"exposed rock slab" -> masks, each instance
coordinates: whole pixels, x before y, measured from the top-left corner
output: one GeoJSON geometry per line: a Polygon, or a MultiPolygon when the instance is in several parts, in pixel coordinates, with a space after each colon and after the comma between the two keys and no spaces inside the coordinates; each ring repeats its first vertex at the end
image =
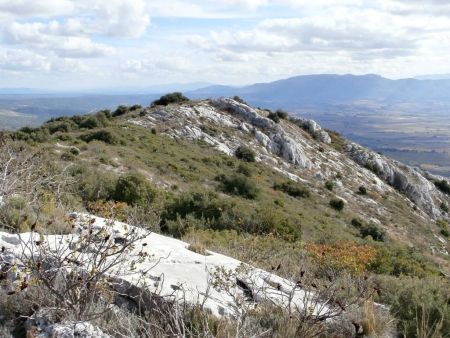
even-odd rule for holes
{"type": "MultiPolygon", "coordinates": [[[[327,310],[327,306],[317,304],[311,295],[305,300],[305,293],[292,282],[262,270],[254,268],[235,259],[209,251],[204,255],[191,251],[188,243],[130,226],[120,222],[110,222],[102,218],[85,215],[75,215],[78,232],[90,226],[96,231],[108,231],[110,235],[108,240],[118,242],[131,231],[142,236],[134,245],[132,250],[126,258],[126,262],[135,262],[133,268],[128,264],[124,264],[113,271],[108,271],[108,275],[115,278],[118,282],[123,281],[125,285],[129,285],[171,301],[186,302],[191,305],[202,304],[205,309],[217,316],[236,316],[239,310],[235,302],[235,295],[240,295],[244,300],[246,291],[251,290],[252,298],[249,303],[267,302],[287,308],[302,309],[306,306],[312,306],[312,310],[318,314],[327,310]],[[211,286],[218,271],[232,271],[231,289],[223,290],[211,286]]],[[[4,248],[0,256],[0,268],[4,271],[10,271],[8,278],[11,282],[11,288],[27,278],[23,263],[35,253],[24,248],[24,243],[29,248],[36,247],[28,244],[39,239],[38,233],[25,233],[18,236],[0,232],[0,246],[4,248]]],[[[78,233],[70,235],[48,236],[44,239],[50,250],[61,252],[71,251],[70,243],[77,240],[78,233]]],[[[87,254],[78,259],[77,269],[94,259],[87,254]]]]}

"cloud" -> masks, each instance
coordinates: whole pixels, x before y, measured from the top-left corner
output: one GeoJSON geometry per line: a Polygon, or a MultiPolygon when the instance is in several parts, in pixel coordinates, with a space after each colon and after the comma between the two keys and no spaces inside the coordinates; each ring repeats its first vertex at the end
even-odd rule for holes
{"type": "Polygon", "coordinates": [[[95,19],[90,24],[92,31],[98,34],[107,35],[117,37],[129,37],[136,38],[141,36],[144,34],[150,23],[150,15],[145,0],[135,0],[131,1],[127,0],[110,0],[108,1],[96,1],[94,8],[94,13],[95,19]]]}
{"type": "Polygon", "coordinates": [[[64,26],[55,21],[46,24],[42,23],[26,23],[22,24],[16,22],[5,29],[4,34],[6,41],[12,44],[16,44],[48,51],[50,50],[63,57],[86,58],[106,56],[114,53],[114,48],[108,46],[103,44],[93,42],[91,39],[83,36],[72,36],[72,34],[78,33],[79,26],[75,21],[71,22],[64,26]]]}
{"type": "Polygon", "coordinates": [[[154,58],[134,59],[128,60],[122,63],[120,67],[122,71],[129,73],[135,73],[140,74],[170,72],[186,72],[191,70],[195,66],[186,58],[182,57],[166,56],[167,57],[154,58]]]}
{"type": "Polygon", "coordinates": [[[219,55],[225,55],[224,60],[237,61],[243,53],[247,57],[253,53],[291,53],[296,52],[335,53],[339,52],[344,53],[355,59],[378,59],[402,57],[415,54],[431,45],[435,46],[437,41],[449,35],[450,29],[450,20],[443,18],[436,18],[432,21],[428,16],[418,15],[411,17],[406,17],[374,9],[355,9],[338,7],[330,9],[322,13],[303,17],[271,19],[260,20],[253,28],[232,30],[215,30],[206,35],[199,34],[187,37],[186,41],[201,50],[219,55]]]}
{"type": "Polygon", "coordinates": [[[0,11],[3,15],[10,14],[8,15],[24,18],[22,17],[39,16],[46,17],[58,15],[64,15],[72,13],[75,8],[74,2],[69,0],[0,0],[0,11]]]}
{"type": "MultiPolygon", "coordinates": [[[[199,81],[238,83],[270,80],[296,74],[331,72],[375,73],[413,76],[415,72],[450,72],[446,59],[450,52],[450,1],[440,0],[219,0],[0,0],[0,68],[18,72],[23,69],[23,77],[52,79],[67,74],[66,84],[73,78],[85,84],[85,72],[95,75],[95,81],[109,84],[113,81],[122,84],[130,79],[146,84],[163,80],[178,82],[199,81]]],[[[8,83],[3,71],[0,83],[8,83]]]]}
{"type": "Polygon", "coordinates": [[[0,51],[0,69],[9,71],[18,72],[32,71],[43,72],[49,72],[51,69],[51,62],[46,58],[42,56],[32,52],[24,50],[10,50],[6,51],[0,51]]]}

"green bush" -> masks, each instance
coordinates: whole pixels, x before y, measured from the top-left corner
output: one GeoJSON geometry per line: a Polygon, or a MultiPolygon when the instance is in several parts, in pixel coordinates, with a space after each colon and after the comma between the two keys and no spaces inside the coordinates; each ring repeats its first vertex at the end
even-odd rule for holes
{"type": "Polygon", "coordinates": [[[86,142],[99,141],[109,144],[113,145],[118,143],[118,139],[117,138],[111,131],[107,130],[101,130],[97,131],[81,135],[80,138],[81,139],[86,142]]]}
{"type": "Polygon", "coordinates": [[[362,238],[367,238],[365,237],[371,236],[374,241],[384,242],[385,238],[385,232],[381,230],[376,226],[372,224],[373,225],[366,225],[360,228],[360,234],[362,238]]]}
{"type": "Polygon", "coordinates": [[[117,182],[113,196],[115,201],[124,202],[129,205],[136,206],[146,206],[152,203],[156,195],[156,193],[147,180],[141,175],[136,173],[132,173],[125,176],[120,177],[117,182]]]}
{"type": "Polygon", "coordinates": [[[329,190],[329,191],[333,191],[335,186],[335,183],[332,181],[327,181],[325,184],[325,188],[329,190]]]}
{"type": "Polygon", "coordinates": [[[362,220],[355,218],[351,221],[352,226],[353,226],[358,229],[361,237],[364,238],[371,236],[373,240],[377,241],[382,242],[385,240],[385,232],[381,230],[375,225],[374,224],[366,225],[362,220]]]}
{"type": "Polygon", "coordinates": [[[367,188],[363,186],[360,186],[358,189],[358,193],[361,195],[367,195],[367,188]]]}
{"type": "Polygon", "coordinates": [[[305,187],[300,184],[293,181],[287,181],[282,183],[278,183],[273,186],[274,189],[277,190],[281,191],[293,197],[298,198],[306,198],[310,196],[310,191],[305,187]]]}
{"type": "Polygon", "coordinates": [[[341,199],[337,198],[338,199],[334,199],[330,200],[329,205],[334,209],[338,211],[342,211],[343,210],[345,206],[345,202],[341,199]]]}
{"type": "Polygon", "coordinates": [[[34,142],[38,143],[42,143],[48,141],[50,137],[50,134],[47,128],[27,128],[27,127],[11,134],[11,138],[16,141],[34,142]]]}
{"type": "Polygon", "coordinates": [[[70,132],[73,129],[74,125],[75,124],[68,122],[70,121],[54,121],[56,122],[51,122],[44,125],[44,127],[48,129],[49,133],[52,134],[59,132],[64,133],[70,132]]]}
{"type": "Polygon", "coordinates": [[[289,114],[285,111],[281,109],[277,109],[275,113],[276,113],[277,116],[281,119],[287,119],[289,116],[289,114]]]}
{"type": "Polygon", "coordinates": [[[237,158],[247,162],[255,162],[255,153],[253,150],[246,146],[241,145],[241,146],[238,147],[235,152],[235,155],[237,158]]]}
{"type": "Polygon", "coordinates": [[[431,262],[427,259],[419,252],[410,248],[407,249],[403,248],[389,248],[379,245],[378,250],[377,257],[371,265],[370,267],[370,271],[380,274],[396,276],[403,276],[401,275],[423,277],[428,275],[437,274],[438,272],[431,262]]]}
{"type": "Polygon", "coordinates": [[[152,103],[152,105],[159,105],[166,106],[170,104],[174,104],[187,102],[191,101],[180,92],[175,92],[159,97],[161,98],[157,100],[152,103]]]}
{"type": "Polygon", "coordinates": [[[242,104],[247,104],[247,102],[245,100],[238,96],[234,96],[233,99],[234,100],[242,104]]]}
{"type": "Polygon", "coordinates": [[[440,180],[442,181],[436,181],[435,183],[436,187],[444,193],[450,195],[450,186],[449,182],[445,180],[440,180]]]}
{"type": "Polygon", "coordinates": [[[244,163],[240,163],[237,169],[237,172],[241,174],[242,174],[247,177],[251,177],[252,175],[252,171],[250,167],[246,164],[244,163]]]}
{"type": "Polygon", "coordinates": [[[129,111],[129,108],[127,106],[121,105],[116,108],[116,109],[112,114],[113,117],[116,117],[121,116],[125,114],[129,111]]]}
{"type": "Polygon", "coordinates": [[[135,111],[140,110],[143,108],[142,105],[136,104],[132,106],[128,109],[131,111],[135,111]]]}
{"type": "Polygon", "coordinates": [[[359,220],[361,219],[353,218],[351,222],[352,226],[353,226],[358,229],[362,228],[363,226],[363,221],[359,220]]]}
{"type": "Polygon", "coordinates": [[[440,206],[441,210],[447,213],[449,212],[449,206],[443,202],[442,202],[440,206]]]}
{"type": "Polygon", "coordinates": [[[89,129],[93,129],[106,126],[95,116],[89,116],[83,120],[79,125],[80,128],[89,129]]]}
{"type": "Polygon", "coordinates": [[[390,310],[398,321],[397,330],[406,337],[448,337],[450,332],[450,289],[448,282],[435,278],[418,279],[416,278],[401,278],[400,280],[392,282],[387,287],[391,289],[387,297],[391,307],[390,310]]]}
{"type": "Polygon", "coordinates": [[[230,209],[231,205],[218,197],[217,193],[209,192],[199,192],[195,191],[188,193],[184,193],[175,198],[166,208],[163,215],[164,219],[175,220],[179,217],[184,218],[188,215],[192,215],[196,218],[204,218],[205,220],[212,221],[219,219],[224,211],[230,209]]]}
{"type": "Polygon", "coordinates": [[[279,123],[281,119],[286,119],[289,117],[288,113],[280,109],[279,109],[275,112],[269,112],[268,118],[272,119],[274,122],[279,123]]]}
{"type": "Polygon", "coordinates": [[[240,196],[249,199],[256,199],[259,193],[259,190],[256,185],[254,181],[242,174],[234,174],[230,176],[220,175],[215,179],[220,182],[220,189],[224,192],[230,194],[240,196]]]}
{"type": "Polygon", "coordinates": [[[331,139],[331,146],[336,150],[340,152],[343,152],[345,149],[346,143],[347,143],[345,139],[343,138],[341,134],[335,131],[326,129],[331,139]]]}
{"type": "Polygon", "coordinates": [[[112,199],[116,188],[117,180],[117,176],[106,172],[93,169],[82,166],[76,166],[71,173],[75,182],[74,191],[75,195],[79,196],[83,202],[90,202],[98,200],[108,200],[112,199]]]}

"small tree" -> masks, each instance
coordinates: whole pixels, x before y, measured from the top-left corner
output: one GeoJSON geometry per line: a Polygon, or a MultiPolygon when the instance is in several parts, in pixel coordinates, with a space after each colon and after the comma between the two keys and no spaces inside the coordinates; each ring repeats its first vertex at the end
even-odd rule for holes
{"type": "Polygon", "coordinates": [[[237,158],[247,162],[255,162],[255,156],[256,156],[254,151],[248,147],[242,145],[238,147],[235,152],[235,155],[237,158]]]}
{"type": "Polygon", "coordinates": [[[154,190],[143,176],[139,174],[133,173],[119,178],[115,190],[114,195],[114,199],[117,201],[124,202],[130,205],[137,205],[144,206],[150,204],[153,200],[156,194],[154,190]]]}
{"type": "Polygon", "coordinates": [[[249,199],[256,199],[259,193],[259,190],[256,185],[254,181],[242,174],[235,174],[228,177],[224,175],[221,175],[216,178],[221,184],[221,190],[228,194],[237,195],[249,199]]]}
{"type": "Polygon", "coordinates": [[[345,206],[345,202],[341,199],[338,198],[330,200],[329,205],[334,209],[338,211],[342,211],[343,210],[345,206]]]}
{"type": "Polygon", "coordinates": [[[166,106],[170,104],[181,103],[187,102],[190,101],[189,99],[180,92],[175,92],[159,97],[161,98],[157,100],[152,103],[153,106],[158,105],[166,106]]]}

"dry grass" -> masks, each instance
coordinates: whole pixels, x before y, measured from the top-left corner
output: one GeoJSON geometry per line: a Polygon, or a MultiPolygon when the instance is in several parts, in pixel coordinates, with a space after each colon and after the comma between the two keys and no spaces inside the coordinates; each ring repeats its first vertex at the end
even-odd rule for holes
{"type": "Polygon", "coordinates": [[[190,244],[187,249],[198,254],[205,256],[209,256],[211,254],[207,251],[206,247],[199,243],[195,243],[197,244],[190,244]]]}

